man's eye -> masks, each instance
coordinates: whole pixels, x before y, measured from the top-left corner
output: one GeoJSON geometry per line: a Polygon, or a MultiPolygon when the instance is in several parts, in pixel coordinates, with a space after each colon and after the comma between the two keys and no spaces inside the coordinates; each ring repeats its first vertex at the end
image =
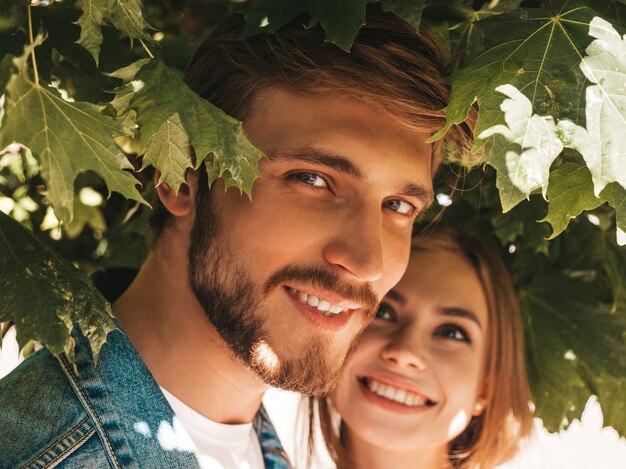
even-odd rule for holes
{"type": "Polygon", "coordinates": [[[383,302],[379,306],[377,310],[375,315],[375,319],[378,319],[386,321],[395,321],[397,316],[395,310],[388,304],[383,302]]]}
{"type": "Polygon", "coordinates": [[[417,213],[416,207],[409,203],[403,200],[399,199],[390,199],[383,202],[383,207],[391,210],[399,214],[404,215],[411,216],[417,213]]]}
{"type": "Polygon", "coordinates": [[[460,327],[450,324],[439,327],[435,333],[435,335],[443,338],[448,339],[470,343],[471,341],[470,337],[464,329],[460,327]]]}
{"type": "Polygon", "coordinates": [[[325,179],[316,173],[312,172],[296,172],[298,173],[293,173],[293,177],[299,181],[305,184],[316,187],[324,188],[329,186],[325,179]]]}

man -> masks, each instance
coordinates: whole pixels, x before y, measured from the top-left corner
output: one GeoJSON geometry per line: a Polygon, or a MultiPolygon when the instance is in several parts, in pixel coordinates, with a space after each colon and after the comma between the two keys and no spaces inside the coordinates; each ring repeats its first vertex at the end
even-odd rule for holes
{"type": "Polygon", "coordinates": [[[111,333],[96,368],[84,344],[79,345],[76,375],[63,355],[58,361],[43,350],[0,383],[0,453],[6,466],[132,467],[288,467],[288,462],[260,402],[265,391],[272,386],[318,396],[332,388],[358,336],[372,316],[379,300],[400,278],[406,266],[413,220],[432,202],[432,176],[439,159],[439,149],[425,142],[442,124],[448,90],[440,83],[443,74],[436,48],[399,19],[379,13],[370,16],[349,55],[324,41],[320,28],[306,29],[297,21],[275,34],[240,41],[241,19],[228,21],[197,50],[185,78],[194,91],[243,121],[247,136],[269,156],[260,163],[261,178],[254,184],[252,200],[217,181],[209,191],[205,171],[190,174],[178,194],[162,183],[156,190],[160,203],[153,217],[154,240],[150,256],[122,296],[112,293],[113,310],[122,330],[111,333]]]}

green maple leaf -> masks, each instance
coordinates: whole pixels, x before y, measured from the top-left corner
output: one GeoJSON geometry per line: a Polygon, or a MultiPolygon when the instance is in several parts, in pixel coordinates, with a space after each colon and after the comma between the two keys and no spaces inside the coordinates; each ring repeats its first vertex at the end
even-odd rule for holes
{"type": "MultiPolygon", "coordinates": [[[[599,395],[610,401],[626,402],[625,388],[621,388],[622,395],[615,395],[615,382],[626,376],[626,343],[623,335],[626,325],[624,317],[611,313],[608,307],[599,305],[598,286],[592,282],[586,282],[557,273],[537,275],[531,284],[520,290],[521,305],[526,323],[526,344],[529,369],[536,412],[550,431],[559,430],[565,415],[569,421],[579,417],[590,394],[599,395]]],[[[626,430],[626,409],[617,407],[608,412],[605,407],[605,421],[623,434],[626,430]]]]}
{"type": "Polygon", "coordinates": [[[226,187],[237,187],[251,197],[252,183],[258,176],[258,163],[263,154],[250,143],[243,130],[241,122],[229,116],[189,89],[179,76],[159,60],[152,60],[142,63],[132,82],[138,87],[129,103],[129,108],[137,112],[137,122],[141,136],[141,153],[145,153],[146,161],[153,164],[161,172],[162,180],[177,189],[184,180],[185,169],[198,168],[205,161],[211,184],[217,177],[222,177],[226,187]],[[195,154],[195,166],[184,151],[190,144],[195,154]]]}
{"type": "Polygon", "coordinates": [[[177,192],[181,184],[185,183],[185,172],[187,168],[193,167],[190,153],[191,147],[188,136],[181,122],[178,114],[174,114],[173,116],[167,119],[148,141],[143,159],[142,170],[150,165],[160,169],[161,174],[158,184],[164,181],[177,192]]]}
{"type": "Polygon", "coordinates": [[[102,25],[110,24],[119,30],[125,33],[132,39],[152,40],[150,36],[145,30],[152,29],[143,18],[141,7],[141,0],[81,0],[81,6],[83,13],[77,22],[81,29],[80,37],[77,42],[87,49],[98,64],[100,49],[103,38],[101,29],[102,25]]]}
{"type": "Polygon", "coordinates": [[[71,334],[77,323],[82,334],[88,338],[95,362],[109,332],[116,328],[109,304],[80,270],[61,258],[43,244],[29,231],[17,222],[0,212],[0,306],[0,322],[13,321],[16,327],[18,343],[21,349],[30,341],[42,342],[54,356],[64,352],[73,363],[75,341],[71,334]]]}
{"type": "Polygon", "coordinates": [[[426,10],[429,19],[439,23],[446,24],[450,37],[452,56],[455,66],[466,64],[484,50],[481,32],[475,27],[477,22],[519,8],[521,0],[502,0],[495,2],[486,2],[479,9],[475,9],[475,2],[469,2],[465,0],[449,0],[445,2],[429,2],[426,10]]]}
{"type": "Polygon", "coordinates": [[[616,183],[612,183],[605,188],[601,194],[601,197],[605,199],[615,210],[616,214],[617,236],[617,241],[619,245],[626,245],[626,190],[620,185],[616,183]]]}
{"type": "Polygon", "coordinates": [[[555,238],[567,228],[570,220],[576,217],[584,211],[592,210],[600,206],[605,201],[594,196],[591,174],[586,166],[571,162],[567,162],[551,173],[547,196],[549,201],[548,214],[540,221],[550,223],[553,231],[549,239],[555,238]]]}
{"type": "Polygon", "coordinates": [[[365,22],[366,5],[370,0],[343,0],[338,2],[334,0],[259,0],[250,2],[250,4],[244,11],[246,26],[243,33],[245,38],[258,33],[269,27],[271,31],[276,31],[299,15],[305,13],[309,14],[309,28],[320,23],[326,33],[326,39],[348,52],[360,28],[365,22]]]}
{"type": "MultiPolygon", "coordinates": [[[[600,252],[594,257],[598,257],[611,283],[611,287],[613,303],[611,310],[613,313],[622,315],[622,317],[626,317],[626,252],[615,245],[605,234],[602,238],[600,243],[596,243],[595,249],[600,252]]],[[[626,191],[622,190],[622,201],[626,206],[626,191]]]]}
{"type": "MultiPolygon", "coordinates": [[[[121,124],[100,112],[102,108],[90,103],[65,101],[55,89],[44,84],[31,81],[27,74],[25,63],[31,48],[27,48],[24,55],[14,61],[19,71],[12,76],[6,88],[5,114],[0,129],[0,148],[15,142],[22,143],[30,149],[39,161],[41,174],[47,185],[48,197],[59,218],[69,224],[73,217],[74,181],[78,174],[91,169],[102,177],[110,192],[118,192],[128,198],[147,204],[135,187],[138,182],[127,169],[132,169],[132,165],[113,141],[114,136],[129,134],[121,124]]],[[[35,45],[41,42],[41,36],[35,45]]]]}
{"type": "MultiPolygon", "coordinates": [[[[366,5],[376,0],[344,0],[340,1],[332,0],[252,0],[244,10],[246,24],[244,29],[243,36],[248,37],[268,29],[275,32],[301,14],[309,14],[309,20],[308,27],[312,27],[319,23],[325,31],[327,41],[332,42],[345,51],[349,51],[360,28],[366,23],[366,5]]],[[[381,7],[386,11],[392,12],[412,25],[415,29],[419,28],[425,0],[381,0],[381,7]]]]}
{"type": "Polygon", "coordinates": [[[13,61],[15,57],[9,54],[0,60],[0,90],[4,91],[12,75],[13,69],[13,61]]]}
{"type": "Polygon", "coordinates": [[[502,85],[495,90],[509,97],[500,104],[507,125],[496,125],[482,132],[480,138],[494,137],[487,148],[485,161],[497,170],[496,184],[499,190],[503,211],[508,211],[537,189],[542,189],[545,198],[548,185],[550,166],[563,149],[563,144],[557,137],[557,127],[551,116],[543,117],[532,113],[532,104],[521,92],[511,85],[502,85]]]}
{"type": "Polygon", "coordinates": [[[596,12],[580,1],[568,0],[555,0],[550,3],[555,9],[523,8],[474,23],[482,41],[480,54],[468,66],[456,72],[450,79],[452,90],[450,102],[446,109],[447,124],[433,139],[441,138],[451,126],[464,121],[472,104],[477,101],[480,109],[476,132],[478,136],[486,129],[501,122],[500,99],[494,91],[499,85],[512,84],[528,97],[536,114],[566,117],[577,123],[582,122],[584,111],[582,98],[585,78],[578,66],[584,51],[591,40],[588,34],[589,25],[596,12]]]}
{"type": "Polygon", "coordinates": [[[426,0],[381,0],[380,3],[384,11],[391,12],[398,16],[414,27],[417,32],[421,24],[422,15],[426,0]]]}

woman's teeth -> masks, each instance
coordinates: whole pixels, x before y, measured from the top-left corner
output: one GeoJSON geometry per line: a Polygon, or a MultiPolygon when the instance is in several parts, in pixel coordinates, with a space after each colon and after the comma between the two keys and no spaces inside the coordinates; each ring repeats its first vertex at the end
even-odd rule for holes
{"type": "Polygon", "coordinates": [[[369,378],[364,378],[365,384],[372,393],[389,400],[411,407],[415,407],[427,405],[433,405],[434,403],[428,399],[403,389],[396,388],[369,378]]]}
{"type": "Polygon", "coordinates": [[[298,291],[290,287],[290,292],[304,303],[305,303],[321,312],[323,316],[328,317],[333,317],[342,312],[346,310],[340,306],[335,305],[327,301],[312,295],[308,295],[304,293],[298,291]]]}

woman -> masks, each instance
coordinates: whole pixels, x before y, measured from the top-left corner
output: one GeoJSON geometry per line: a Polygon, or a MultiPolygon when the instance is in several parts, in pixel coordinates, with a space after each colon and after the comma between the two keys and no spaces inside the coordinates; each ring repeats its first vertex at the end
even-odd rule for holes
{"type": "Polygon", "coordinates": [[[422,469],[473,468],[490,469],[514,454],[519,439],[530,432],[532,418],[529,406],[529,393],[523,351],[522,329],[519,310],[509,274],[497,252],[481,238],[446,228],[414,241],[407,271],[399,283],[385,298],[346,367],[336,389],[329,397],[318,402],[320,423],[329,452],[339,468],[418,468],[422,469]]]}

